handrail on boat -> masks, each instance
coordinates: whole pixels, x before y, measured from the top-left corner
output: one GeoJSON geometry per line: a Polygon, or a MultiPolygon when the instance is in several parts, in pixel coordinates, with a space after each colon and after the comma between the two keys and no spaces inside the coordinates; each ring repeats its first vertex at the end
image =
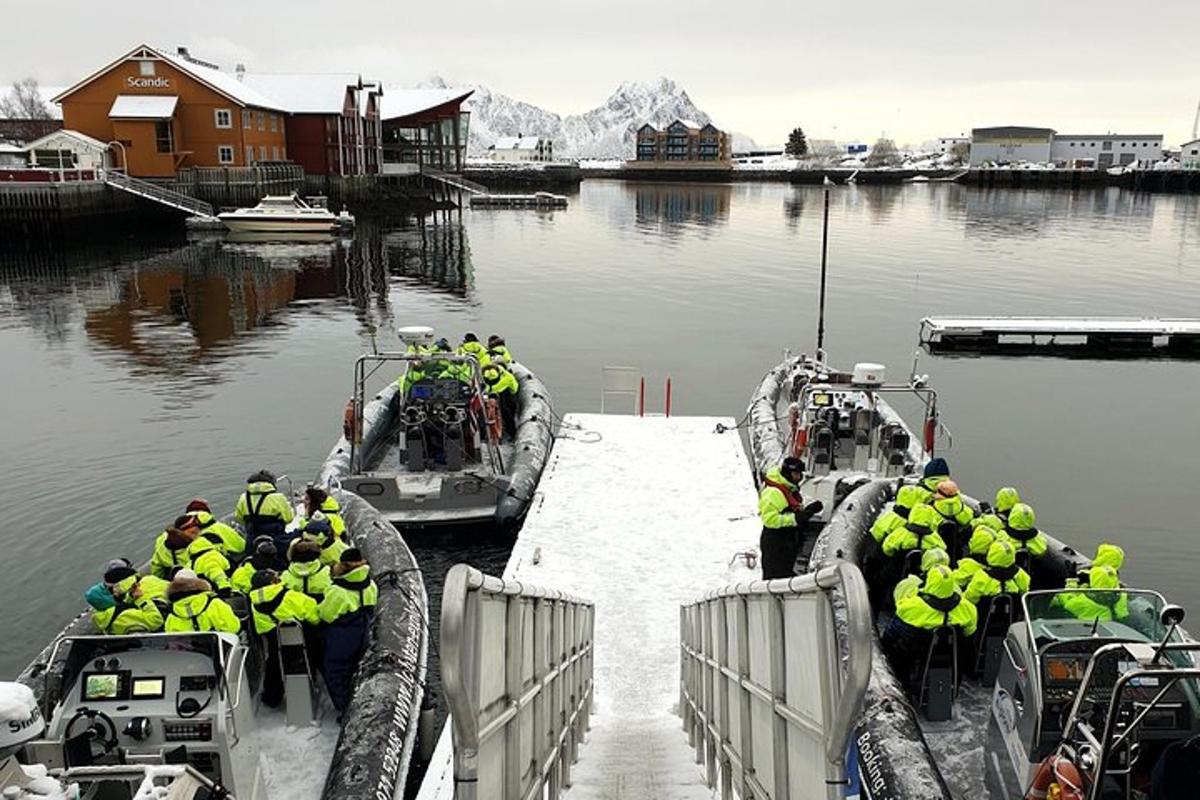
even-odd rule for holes
{"type": "Polygon", "coordinates": [[[847,778],[845,760],[847,745],[867,694],[872,658],[872,624],[865,580],[856,565],[840,560],[811,573],[790,578],[725,586],[681,607],[681,682],[680,715],[709,787],[719,786],[722,800],[736,796],[778,799],[798,796],[840,798],[847,778]],[[839,589],[846,608],[845,653],[841,652],[830,593],[839,589]],[[770,729],[772,742],[752,741],[750,733],[770,729]],[[814,751],[823,753],[823,763],[803,758],[814,751]],[[760,752],[773,752],[770,762],[762,763],[760,752]],[[798,737],[808,745],[795,747],[791,737],[798,737]],[[824,775],[824,789],[818,781],[817,775],[824,775]]]}
{"type": "Polygon", "coordinates": [[[542,796],[555,800],[571,785],[570,772],[589,724],[592,703],[594,604],[566,593],[489,576],[466,564],[457,564],[448,572],[443,592],[440,643],[443,688],[449,708],[453,735],[454,797],[458,800],[476,800],[482,783],[488,796],[510,800],[542,796]]]}

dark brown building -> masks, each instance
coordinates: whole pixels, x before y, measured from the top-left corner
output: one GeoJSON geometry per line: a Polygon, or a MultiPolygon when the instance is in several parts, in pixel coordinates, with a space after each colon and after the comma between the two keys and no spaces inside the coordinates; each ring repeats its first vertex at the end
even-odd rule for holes
{"type": "Polygon", "coordinates": [[[702,126],[689,120],[675,120],[662,131],[647,123],[637,131],[635,166],[646,167],[661,163],[673,168],[693,166],[716,167],[729,167],[731,163],[731,137],[710,123],[702,126]]]}

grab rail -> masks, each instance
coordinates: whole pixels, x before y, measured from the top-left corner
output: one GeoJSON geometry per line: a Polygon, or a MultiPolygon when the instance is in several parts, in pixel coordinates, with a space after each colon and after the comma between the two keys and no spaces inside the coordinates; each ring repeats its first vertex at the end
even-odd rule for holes
{"type": "Polygon", "coordinates": [[[864,578],[856,566],[843,561],[799,577],[727,586],[681,608],[681,682],[680,713],[698,764],[705,764],[705,780],[710,789],[720,781],[720,797],[808,800],[841,798],[846,781],[845,752],[856,720],[862,709],[870,676],[872,653],[871,615],[864,578]],[[840,588],[847,608],[847,658],[842,662],[830,593],[840,588]],[[754,741],[768,731],[767,741],[754,741]]]}
{"type": "Polygon", "coordinates": [[[456,564],[447,574],[442,603],[441,634],[442,679],[452,722],[454,791],[455,800],[473,800],[481,796],[511,800],[533,797],[558,798],[571,783],[570,772],[587,729],[592,706],[594,605],[570,595],[489,576],[465,564],[456,564]]]}

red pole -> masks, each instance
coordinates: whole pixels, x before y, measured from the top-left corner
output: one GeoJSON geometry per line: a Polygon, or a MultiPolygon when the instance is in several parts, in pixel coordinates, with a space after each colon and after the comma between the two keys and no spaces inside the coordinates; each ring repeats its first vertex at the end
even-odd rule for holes
{"type": "Polygon", "coordinates": [[[638,416],[644,416],[645,402],[645,379],[643,375],[641,379],[640,384],[638,406],[638,416]]]}
{"type": "Polygon", "coordinates": [[[665,416],[669,418],[671,414],[672,385],[672,381],[669,375],[666,380],[665,397],[665,416]]]}

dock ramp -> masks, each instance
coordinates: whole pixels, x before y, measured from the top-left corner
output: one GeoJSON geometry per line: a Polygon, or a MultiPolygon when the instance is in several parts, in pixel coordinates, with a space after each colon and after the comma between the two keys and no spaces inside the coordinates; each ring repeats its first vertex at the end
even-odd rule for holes
{"type": "Polygon", "coordinates": [[[180,192],[169,189],[152,182],[136,178],[121,172],[111,170],[105,173],[105,184],[116,189],[160,204],[208,221],[216,221],[214,209],[210,204],[180,192]]]}
{"type": "Polygon", "coordinates": [[[826,751],[844,753],[845,743],[813,745],[836,733],[844,681],[837,676],[841,661],[832,650],[833,620],[822,594],[840,581],[841,569],[769,584],[758,581],[745,556],[757,546],[760,530],[751,470],[738,436],[716,433],[718,425],[734,427],[729,418],[604,416],[567,415],[527,519],[502,578],[472,576],[469,584],[507,599],[487,614],[471,610],[477,596],[447,585],[442,620],[465,620],[442,628],[443,674],[452,713],[418,796],[424,800],[566,796],[574,800],[657,798],[664,800],[708,800],[719,782],[743,798],[757,788],[750,780],[769,756],[777,766],[762,797],[785,798],[775,788],[810,781],[813,789],[796,798],[840,796],[842,785],[829,784],[826,751]],[[532,675],[559,675],[567,662],[591,668],[590,682],[576,675],[562,684],[576,694],[547,701],[566,718],[585,721],[586,734],[574,739],[571,725],[539,726],[531,693],[547,682],[532,675]],[[730,704],[751,713],[728,748],[708,744],[732,718],[720,710],[730,704]],[[788,695],[787,679],[812,678],[831,690],[816,705],[788,695]],[[724,652],[708,634],[718,607],[730,613],[724,652]],[[760,639],[780,626],[795,638],[790,651],[760,639]],[[727,690],[713,691],[714,667],[723,657],[727,690]],[[800,652],[814,641],[824,641],[819,660],[800,652]],[[484,758],[485,740],[506,757],[484,758]],[[585,612],[590,627],[583,636],[578,621],[585,612]],[[549,614],[542,628],[532,622],[537,613],[549,614]],[[794,665],[777,675],[781,657],[794,665]],[[804,727],[807,745],[793,732],[804,727]]]}

